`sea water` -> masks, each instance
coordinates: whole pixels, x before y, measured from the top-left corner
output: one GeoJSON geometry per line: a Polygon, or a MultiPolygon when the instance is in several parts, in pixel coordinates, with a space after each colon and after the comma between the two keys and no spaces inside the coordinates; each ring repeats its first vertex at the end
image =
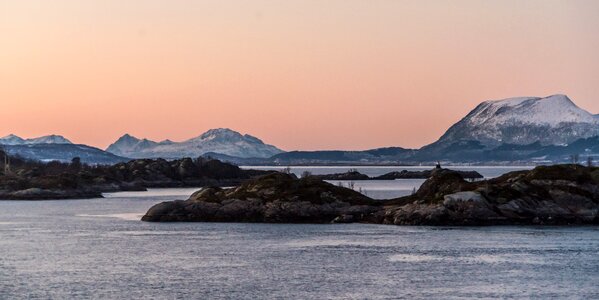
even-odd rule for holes
{"type": "Polygon", "coordinates": [[[384,225],[350,224],[307,225],[293,224],[189,223],[149,223],[138,220],[151,205],[162,201],[187,198],[195,189],[152,189],[147,192],[127,192],[107,194],[105,199],[36,201],[0,201],[0,299],[57,299],[78,298],[130,299],[144,298],[167,299],[208,299],[217,298],[240,299],[408,299],[495,298],[565,298],[586,299],[599,298],[599,227],[419,227],[384,225]]]}

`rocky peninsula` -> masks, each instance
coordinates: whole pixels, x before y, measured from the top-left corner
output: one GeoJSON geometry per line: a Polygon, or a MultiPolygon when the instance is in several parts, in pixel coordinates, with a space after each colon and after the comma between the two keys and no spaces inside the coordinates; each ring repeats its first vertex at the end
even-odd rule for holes
{"type": "Polygon", "coordinates": [[[291,223],[320,223],[353,222],[402,225],[477,225],[540,224],[562,225],[567,224],[599,224],[599,168],[576,165],[539,166],[533,170],[512,172],[494,179],[472,182],[466,181],[458,172],[442,169],[434,170],[431,175],[414,195],[390,200],[374,200],[352,190],[327,183],[313,175],[299,179],[292,175],[279,173],[267,175],[249,180],[238,187],[229,189],[209,188],[198,191],[187,200],[167,201],[154,206],[143,216],[142,221],[254,222],[291,223]]]}
{"type": "Polygon", "coordinates": [[[103,192],[109,192],[138,190],[142,191],[148,188],[161,187],[193,187],[216,186],[235,186],[250,178],[271,173],[267,171],[245,170],[233,165],[215,160],[201,158],[195,159],[187,158],[169,161],[162,159],[139,159],[113,165],[86,165],[75,159],[70,163],[63,163],[55,161],[46,163],[26,160],[16,157],[10,157],[10,168],[4,168],[0,173],[0,200],[36,200],[90,198],[101,197],[103,192]]]}

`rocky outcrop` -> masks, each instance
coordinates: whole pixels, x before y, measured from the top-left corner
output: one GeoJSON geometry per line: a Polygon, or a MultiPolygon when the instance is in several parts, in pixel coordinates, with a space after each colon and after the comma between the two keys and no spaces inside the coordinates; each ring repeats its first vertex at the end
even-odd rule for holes
{"type": "Polygon", "coordinates": [[[100,198],[102,197],[102,193],[96,190],[74,189],[63,190],[51,189],[29,188],[24,190],[12,191],[0,191],[0,199],[9,200],[41,200],[64,199],[77,199],[100,198]]]}
{"type": "Polygon", "coordinates": [[[599,181],[596,175],[599,169],[573,165],[540,166],[532,170],[509,173],[491,180],[471,183],[461,180],[454,175],[443,173],[436,174],[420,188],[416,195],[408,197],[409,201],[403,200],[406,205],[387,207],[384,223],[402,225],[482,225],[515,224],[594,224],[599,222],[599,181]]]}
{"type": "Polygon", "coordinates": [[[390,200],[373,200],[352,190],[329,184],[314,176],[298,179],[291,175],[277,173],[251,180],[236,188],[227,189],[209,188],[197,192],[188,199],[161,203],[151,208],[141,220],[148,221],[269,222],[301,222],[318,223],[341,222],[358,222],[403,225],[489,225],[512,224],[599,224],[599,168],[591,168],[578,165],[559,165],[538,168],[528,171],[513,172],[491,180],[472,182],[465,181],[459,173],[441,169],[433,172],[431,176],[414,195],[390,200]]]}
{"type": "Polygon", "coordinates": [[[142,221],[191,221],[214,222],[257,222],[280,223],[319,223],[342,222],[373,222],[377,212],[383,212],[380,203],[352,190],[332,185],[314,177],[309,177],[298,179],[292,175],[280,173],[275,173],[251,180],[238,187],[229,189],[213,188],[207,188],[194,193],[188,200],[163,202],[152,207],[143,217],[142,221]]]}

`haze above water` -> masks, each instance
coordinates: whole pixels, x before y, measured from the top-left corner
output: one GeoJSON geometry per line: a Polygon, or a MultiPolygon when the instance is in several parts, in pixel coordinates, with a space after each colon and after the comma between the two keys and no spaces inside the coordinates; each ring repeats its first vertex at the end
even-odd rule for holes
{"type": "MultiPolygon", "coordinates": [[[[282,224],[199,223],[146,223],[138,220],[151,205],[162,201],[187,198],[195,189],[154,189],[147,192],[127,192],[107,194],[105,199],[41,201],[0,201],[0,295],[4,298],[220,298],[338,298],[425,298],[480,297],[599,298],[599,255],[598,228],[594,227],[412,227],[356,224],[314,225],[282,224]]],[[[358,170],[370,175],[387,173],[388,167],[358,170]]],[[[503,169],[476,169],[487,176],[503,169]]],[[[315,175],[324,168],[309,168],[315,175]]],[[[299,167],[293,172],[303,172],[299,167]]]]}

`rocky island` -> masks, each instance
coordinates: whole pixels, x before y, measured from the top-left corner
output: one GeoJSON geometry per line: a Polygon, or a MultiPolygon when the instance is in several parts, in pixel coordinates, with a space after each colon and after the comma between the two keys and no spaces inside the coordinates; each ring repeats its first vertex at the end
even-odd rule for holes
{"type": "MultiPolygon", "coordinates": [[[[314,176],[323,180],[350,180],[354,181],[365,180],[385,180],[408,179],[425,179],[430,178],[435,170],[440,169],[438,165],[437,168],[429,170],[415,171],[404,170],[391,172],[378,176],[372,177],[361,173],[354,169],[351,169],[344,173],[340,173],[320,175],[314,175],[314,176]]],[[[476,171],[453,171],[465,179],[483,179],[482,175],[476,171]]]]}
{"type": "Polygon", "coordinates": [[[206,188],[195,193],[186,201],[174,201],[161,203],[151,208],[141,220],[148,221],[197,221],[220,222],[258,222],[281,223],[327,223],[340,220],[353,220],[358,221],[380,210],[380,203],[353,190],[333,185],[314,177],[309,177],[298,179],[293,175],[281,173],[273,173],[244,183],[238,187],[226,189],[216,188],[206,188]]]}
{"type": "Polygon", "coordinates": [[[540,166],[532,170],[507,173],[500,177],[484,181],[468,182],[458,172],[442,169],[434,170],[431,175],[414,195],[390,200],[374,200],[349,189],[329,184],[314,176],[299,179],[292,175],[279,173],[267,175],[249,180],[238,187],[229,189],[209,188],[198,191],[187,200],[167,201],[154,206],[143,216],[142,221],[252,222],[305,223],[357,222],[380,224],[409,225],[496,225],[519,224],[599,224],[599,168],[587,167],[579,165],[540,166]]]}

